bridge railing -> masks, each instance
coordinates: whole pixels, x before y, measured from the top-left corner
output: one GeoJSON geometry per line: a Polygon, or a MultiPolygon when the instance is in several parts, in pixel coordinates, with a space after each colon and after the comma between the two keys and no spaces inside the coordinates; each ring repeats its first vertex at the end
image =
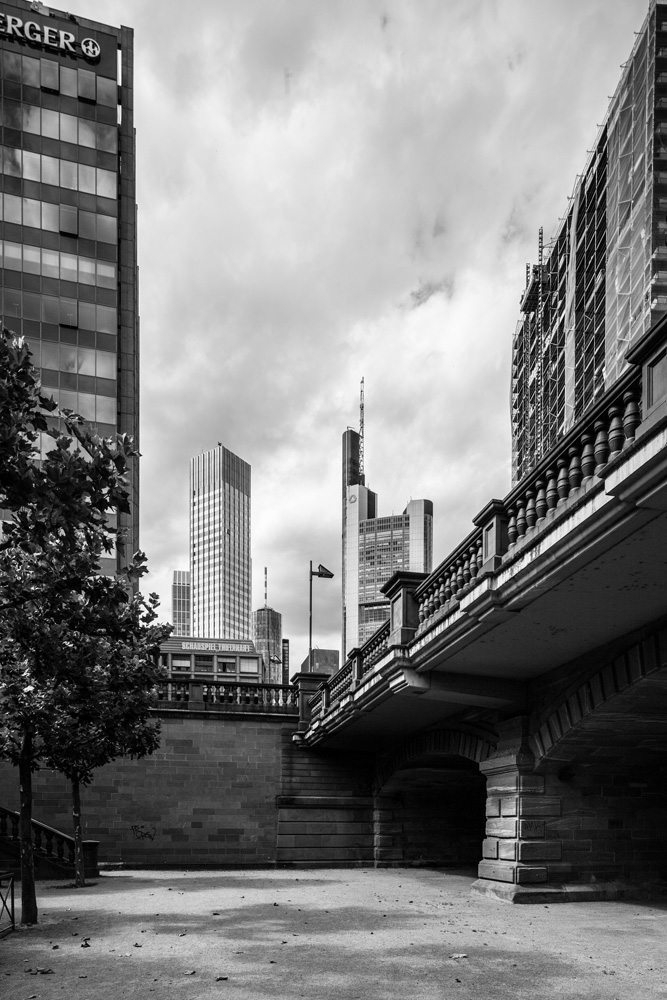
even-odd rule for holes
{"type": "Polygon", "coordinates": [[[363,677],[369,672],[387,650],[390,631],[390,622],[386,621],[361,648],[352,650],[350,656],[336,674],[321,683],[320,688],[309,700],[310,716],[311,723],[322,716],[341,701],[350,691],[354,690],[363,677]]]}
{"type": "Polygon", "coordinates": [[[180,709],[199,708],[238,711],[255,711],[298,714],[298,696],[296,687],[285,685],[215,681],[207,682],[193,680],[171,680],[160,685],[157,690],[158,708],[180,709]]]}
{"type": "Polygon", "coordinates": [[[523,538],[541,525],[549,514],[585,488],[594,477],[601,475],[606,465],[632,443],[641,420],[642,373],[633,367],[622,377],[503,500],[492,500],[474,520],[475,530],[414,590],[419,609],[419,633],[427,629],[436,614],[439,618],[458,607],[460,600],[474,585],[480,573],[498,569],[504,559],[523,538]]]}

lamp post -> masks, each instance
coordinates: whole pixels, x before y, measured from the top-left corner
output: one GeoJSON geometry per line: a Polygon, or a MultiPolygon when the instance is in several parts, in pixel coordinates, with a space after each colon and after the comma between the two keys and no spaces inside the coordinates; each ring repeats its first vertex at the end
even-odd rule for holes
{"type": "Polygon", "coordinates": [[[330,579],[334,577],[334,574],[321,564],[319,564],[317,570],[313,570],[313,564],[311,559],[309,571],[309,646],[308,671],[311,672],[313,668],[312,661],[312,583],[313,577],[325,578],[330,579]]]}

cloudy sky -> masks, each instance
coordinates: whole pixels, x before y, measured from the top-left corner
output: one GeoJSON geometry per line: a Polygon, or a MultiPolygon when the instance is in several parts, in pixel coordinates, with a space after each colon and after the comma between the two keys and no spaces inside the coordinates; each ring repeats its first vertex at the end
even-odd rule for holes
{"type": "Polygon", "coordinates": [[[509,377],[511,346],[527,262],[536,260],[538,227],[552,235],[600,125],[647,9],[646,0],[237,0],[77,0],[77,14],[134,28],[142,346],[142,541],[152,571],[146,586],[161,594],[164,617],[169,618],[171,570],[188,566],[188,459],[220,442],[252,465],[253,608],[263,605],[263,566],[269,566],[269,604],[282,613],[295,667],[307,653],[308,561],[324,562],[337,576],[314,582],[314,642],[321,647],[340,647],[340,440],[346,426],[358,426],[359,382],[366,378],[366,483],[379,494],[380,514],[401,513],[410,497],[433,499],[436,564],[469,532],[472,519],[491,497],[503,497],[510,489],[509,377]]]}

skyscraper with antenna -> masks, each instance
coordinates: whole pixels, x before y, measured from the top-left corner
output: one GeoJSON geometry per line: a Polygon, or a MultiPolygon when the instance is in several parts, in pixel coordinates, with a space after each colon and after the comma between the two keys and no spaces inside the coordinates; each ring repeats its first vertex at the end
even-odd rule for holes
{"type": "Polygon", "coordinates": [[[283,648],[282,631],[282,615],[268,606],[268,571],[266,566],[264,572],[264,606],[252,613],[252,638],[256,649],[262,658],[262,682],[267,683],[281,684],[283,680],[282,673],[283,648]]]}
{"type": "Polygon", "coordinates": [[[433,507],[431,500],[410,500],[402,514],[381,518],[377,516],[378,495],[366,486],[364,437],[365,423],[365,383],[363,377],[360,386],[360,410],[359,431],[348,427],[342,438],[342,654],[345,658],[353,648],[364,644],[389,616],[389,603],[381,592],[382,585],[399,569],[428,573],[432,567],[433,507]]]}

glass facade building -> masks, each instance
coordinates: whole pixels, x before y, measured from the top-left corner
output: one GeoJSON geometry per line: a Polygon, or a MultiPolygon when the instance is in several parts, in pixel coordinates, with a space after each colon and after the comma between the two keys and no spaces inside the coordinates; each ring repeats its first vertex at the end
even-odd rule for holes
{"type": "Polygon", "coordinates": [[[190,574],[192,605],[192,634],[199,637],[222,636],[227,639],[250,640],[251,634],[251,472],[250,465],[219,444],[217,447],[192,459],[190,467],[190,574]]]}
{"type": "Polygon", "coordinates": [[[177,570],[173,573],[172,588],[172,622],[174,629],[172,635],[177,636],[191,636],[191,595],[190,572],[177,570]]]}
{"type": "Polygon", "coordinates": [[[377,517],[377,495],[366,486],[359,465],[360,435],[349,428],[343,435],[343,459],[342,468],[343,490],[342,532],[343,564],[343,616],[342,649],[345,658],[353,648],[363,645],[389,617],[390,606],[380,589],[396,571],[431,573],[433,554],[433,506],[430,500],[411,500],[402,514],[385,517],[377,517]]]}
{"type": "Polygon", "coordinates": [[[255,647],[262,658],[262,680],[267,683],[281,684],[283,675],[282,654],[282,615],[266,605],[252,613],[252,636],[255,647]]]}
{"type": "Polygon", "coordinates": [[[512,390],[512,438],[513,482],[519,482],[571,427],[589,406],[621,376],[626,366],[624,355],[631,344],[667,310],[667,5],[650,1],[647,17],[638,35],[582,174],[578,177],[567,211],[552,240],[545,242],[540,230],[537,264],[528,265],[519,321],[513,343],[512,390]]]}
{"type": "MultiPolygon", "coordinates": [[[[129,433],[138,444],[138,300],[136,246],[135,146],[133,118],[133,31],[127,27],[115,28],[23,0],[0,0],[0,63],[2,116],[0,226],[2,316],[5,327],[26,338],[45,389],[63,406],[78,412],[102,435],[129,433]]],[[[130,471],[132,498],[131,513],[119,515],[127,535],[126,552],[132,554],[139,546],[138,459],[133,459],[130,471]]],[[[104,559],[107,572],[118,568],[116,559],[104,559]]]]}

